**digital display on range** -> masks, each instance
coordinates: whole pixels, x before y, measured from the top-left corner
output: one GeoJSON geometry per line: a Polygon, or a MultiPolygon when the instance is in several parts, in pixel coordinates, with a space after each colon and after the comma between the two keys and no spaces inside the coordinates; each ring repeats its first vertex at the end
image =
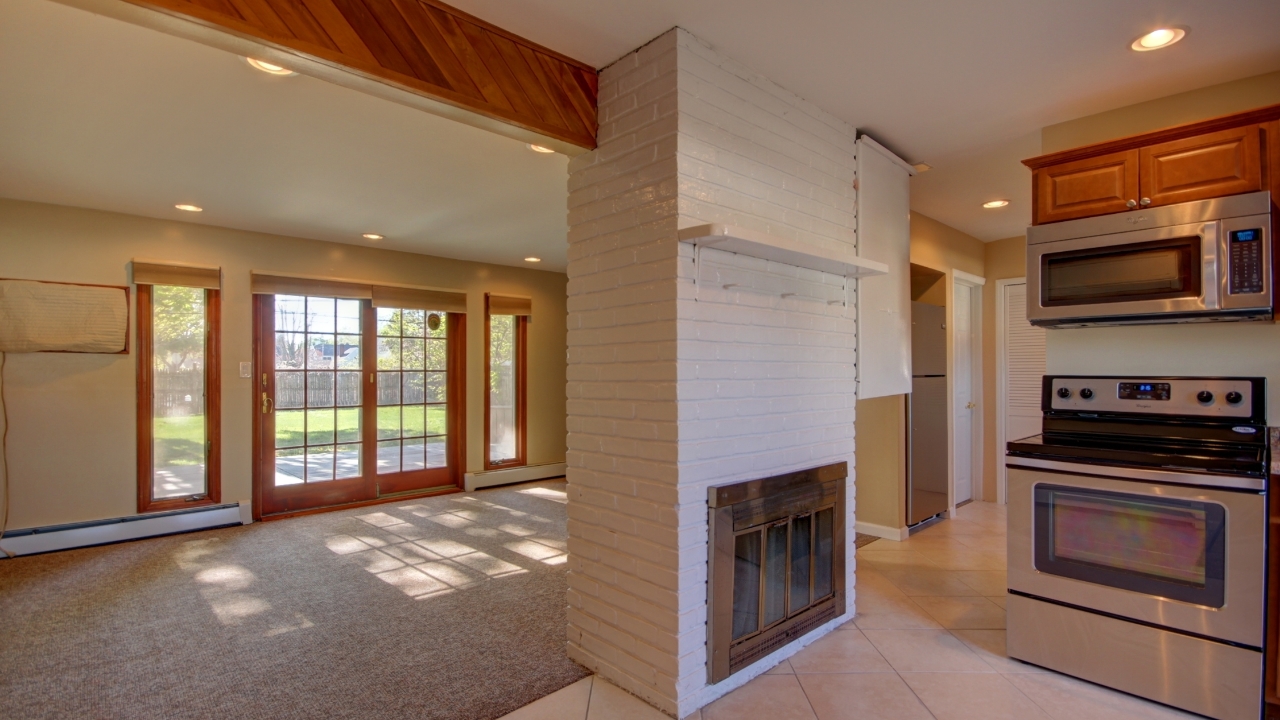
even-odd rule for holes
{"type": "Polygon", "coordinates": [[[1171,399],[1171,385],[1166,383],[1121,382],[1118,386],[1118,398],[1126,400],[1152,400],[1167,401],[1171,399]]]}

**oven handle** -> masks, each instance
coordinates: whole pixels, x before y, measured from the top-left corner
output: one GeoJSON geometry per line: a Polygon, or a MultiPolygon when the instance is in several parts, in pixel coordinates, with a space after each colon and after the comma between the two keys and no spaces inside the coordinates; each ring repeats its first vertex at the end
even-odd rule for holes
{"type": "Polygon", "coordinates": [[[1014,468],[1051,470],[1127,480],[1183,485],[1199,487],[1234,489],[1261,492],[1266,490],[1265,479],[1239,476],[1223,476],[1187,473],[1173,471],[1086,464],[1024,457],[1007,456],[1006,467],[1014,468]]]}
{"type": "Polygon", "coordinates": [[[1220,221],[1206,222],[1202,227],[1200,232],[1202,255],[1202,290],[1205,310],[1221,310],[1219,267],[1221,261],[1219,244],[1220,226],[1220,221]]]}

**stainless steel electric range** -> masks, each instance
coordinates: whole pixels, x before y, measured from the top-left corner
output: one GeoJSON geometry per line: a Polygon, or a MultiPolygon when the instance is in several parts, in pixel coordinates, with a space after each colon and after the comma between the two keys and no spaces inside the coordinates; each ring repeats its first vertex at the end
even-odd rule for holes
{"type": "Polygon", "coordinates": [[[1008,654],[1018,659],[1213,718],[1257,718],[1261,717],[1264,657],[1268,453],[1264,378],[1046,376],[1043,381],[1043,434],[1008,443],[1008,654]]]}

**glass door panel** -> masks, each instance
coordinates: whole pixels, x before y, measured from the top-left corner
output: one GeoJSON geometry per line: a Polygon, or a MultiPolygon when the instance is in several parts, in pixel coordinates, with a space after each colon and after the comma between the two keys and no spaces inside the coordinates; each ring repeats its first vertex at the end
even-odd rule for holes
{"type": "Polygon", "coordinates": [[[199,496],[205,494],[207,489],[206,466],[207,429],[206,424],[205,360],[207,326],[206,295],[203,289],[186,287],[157,285],[152,288],[152,462],[152,500],[199,496]]]}
{"type": "Polygon", "coordinates": [[[380,307],[376,309],[377,358],[377,469],[380,490],[394,492],[435,485],[448,478],[448,344],[446,314],[440,311],[380,307]]]}
{"type": "Polygon", "coordinates": [[[1035,564],[1041,572],[1210,607],[1224,606],[1226,512],[1220,504],[1061,486],[1042,484],[1035,486],[1035,564]]]}

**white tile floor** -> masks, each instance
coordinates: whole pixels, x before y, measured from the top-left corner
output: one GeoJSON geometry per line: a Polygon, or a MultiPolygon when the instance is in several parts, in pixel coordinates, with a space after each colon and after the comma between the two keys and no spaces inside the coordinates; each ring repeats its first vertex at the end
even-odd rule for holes
{"type": "MultiPolygon", "coordinates": [[[[691,716],[696,720],[1032,720],[1148,720],[1198,717],[1015,661],[1005,656],[1005,507],[987,503],[972,503],[958,510],[957,517],[929,528],[900,543],[880,539],[857,552],[857,617],[768,672],[691,716]]],[[[667,716],[599,677],[589,677],[506,716],[506,720],[662,720],[667,716]]]]}

